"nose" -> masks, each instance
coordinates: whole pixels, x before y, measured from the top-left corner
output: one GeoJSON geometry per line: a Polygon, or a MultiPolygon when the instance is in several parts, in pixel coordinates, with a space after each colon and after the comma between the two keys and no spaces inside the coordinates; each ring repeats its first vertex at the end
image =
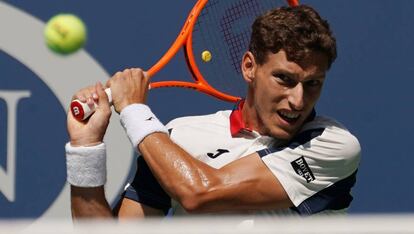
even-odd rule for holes
{"type": "Polygon", "coordinates": [[[295,86],[291,88],[288,99],[289,103],[292,108],[293,109],[299,111],[303,109],[304,107],[304,91],[302,83],[298,82],[295,86]]]}

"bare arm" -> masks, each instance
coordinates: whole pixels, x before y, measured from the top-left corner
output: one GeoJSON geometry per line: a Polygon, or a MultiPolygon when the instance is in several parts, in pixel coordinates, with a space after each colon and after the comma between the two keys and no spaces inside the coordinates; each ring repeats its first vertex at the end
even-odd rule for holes
{"type": "MultiPolygon", "coordinates": [[[[110,218],[115,216],[120,219],[141,218],[148,216],[158,216],[163,215],[162,211],[150,207],[132,200],[125,198],[121,199],[116,207],[112,211],[105,197],[104,186],[92,187],[80,187],[71,185],[71,209],[73,219],[88,218],[110,218]]],[[[68,118],[67,122],[71,145],[75,147],[80,146],[93,146],[101,143],[107,127],[111,113],[106,95],[103,91],[103,87],[99,84],[94,87],[85,88],[79,91],[73,98],[78,99],[91,105],[95,102],[98,102],[98,107],[94,115],[86,122],[79,122],[73,118],[71,112],[68,113],[68,118]]]]}
{"type": "MultiPolygon", "coordinates": [[[[194,158],[181,148],[170,140],[166,133],[153,133],[148,135],[139,143],[138,148],[154,175],[165,190],[172,198],[180,202],[188,212],[211,212],[284,208],[291,207],[292,203],[278,180],[263,163],[257,154],[250,155],[235,161],[220,169],[215,169],[204,163],[194,158]]],[[[108,81],[107,86],[111,88],[115,111],[120,112],[127,106],[134,103],[145,103],[146,96],[148,89],[148,78],[141,69],[128,69],[118,73],[112,79],[108,81]]]]}
{"type": "Polygon", "coordinates": [[[73,219],[86,218],[108,218],[113,217],[110,207],[105,198],[104,190],[103,186],[92,188],[84,188],[78,187],[71,185],[71,207],[72,215],[73,219]]]}
{"type": "Polygon", "coordinates": [[[233,162],[220,169],[216,169],[194,158],[172,142],[166,134],[159,133],[155,133],[145,138],[139,146],[140,151],[142,152],[147,163],[165,190],[175,199],[180,202],[187,211],[192,212],[213,212],[243,210],[274,209],[291,207],[293,205],[287,195],[284,189],[275,177],[261,160],[257,154],[253,154],[240,159],[233,162]]]}
{"type": "MultiPolygon", "coordinates": [[[[111,114],[108,102],[108,100],[101,84],[98,84],[94,87],[86,88],[78,92],[73,98],[79,99],[91,105],[95,102],[98,102],[98,107],[96,112],[87,122],[80,122],[75,119],[70,112],[68,112],[67,121],[68,132],[70,137],[70,144],[72,147],[87,146],[93,146],[102,143],[104,134],[109,123],[109,118],[111,114]]],[[[74,219],[85,218],[112,217],[112,212],[105,198],[104,190],[104,186],[94,187],[78,187],[71,184],[71,206],[72,216],[74,219]]]]}
{"type": "Polygon", "coordinates": [[[94,188],[86,188],[71,186],[71,205],[72,215],[73,219],[88,218],[107,218],[118,217],[119,220],[128,220],[132,218],[142,218],[150,216],[162,216],[164,215],[161,210],[155,209],[132,200],[126,198],[122,198],[117,206],[112,211],[105,197],[104,191],[104,187],[102,186],[94,188]]]}

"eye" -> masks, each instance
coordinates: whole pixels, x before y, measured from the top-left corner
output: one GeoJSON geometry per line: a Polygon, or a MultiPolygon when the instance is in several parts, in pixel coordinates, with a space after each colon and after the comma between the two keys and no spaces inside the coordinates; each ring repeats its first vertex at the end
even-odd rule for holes
{"type": "Polygon", "coordinates": [[[276,73],[272,75],[277,79],[277,81],[285,85],[294,85],[296,82],[287,75],[282,73],[276,73]]]}
{"type": "Polygon", "coordinates": [[[320,80],[310,80],[305,83],[305,84],[310,87],[318,87],[322,86],[323,82],[320,80]]]}

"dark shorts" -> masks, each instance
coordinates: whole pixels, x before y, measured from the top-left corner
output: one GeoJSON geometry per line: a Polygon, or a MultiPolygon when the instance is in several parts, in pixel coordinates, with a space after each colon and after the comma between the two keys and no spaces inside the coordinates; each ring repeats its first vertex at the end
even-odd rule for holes
{"type": "Polygon", "coordinates": [[[144,159],[141,155],[137,160],[137,171],[131,183],[127,187],[122,196],[153,208],[161,210],[166,214],[171,207],[171,198],[163,189],[153,175],[144,159]]]}

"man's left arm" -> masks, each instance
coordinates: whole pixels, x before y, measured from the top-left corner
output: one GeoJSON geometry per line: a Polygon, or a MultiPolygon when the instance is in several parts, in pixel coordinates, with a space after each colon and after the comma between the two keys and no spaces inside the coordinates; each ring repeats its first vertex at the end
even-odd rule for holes
{"type": "Polygon", "coordinates": [[[121,121],[127,132],[133,145],[140,151],[154,175],[168,194],[174,199],[180,202],[187,211],[194,212],[208,212],[285,208],[292,206],[291,201],[276,178],[261,160],[257,153],[247,156],[220,169],[215,169],[191,156],[187,152],[171,141],[164,126],[157,120],[148,107],[144,105],[148,88],[149,79],[141,69],[127,69],[122,72],[117,73],[106,85],[111,88],[115,110],[121,115],[121,121]]]}
{"type": "MultiPolygon", "coordinates": [[[[209,212],[274,209],[287,208],[297,206],[303,199],[298,200],[294,196],[299,194],[303,197],[310,196],[315,190],[306,189],[307,186],[311,188],[317,187],[318,191],[329,186],[331,181],[321,181],[320,185],[309,184],[299,176],[291,173],[288,179],[283,178],[283,171],[278,169],[278,165],[263,159],[259,153],[253,153],[235,161],[217,170],[194,158],[184,150],[171,141],[163,126],[145,105],[137,104],[138,111],[130,104],[144,103],[148,86],[148,79],[140,69],[128,69],[109,81],[107,85],[111,87],[116,110],[121,113],[121,120],[134,146],[143,156],[154,175],[168,194],[174,199],[180,202],[185,209],[190,212],[209,212]],[[304,189],[288,188],[290,183],[304,189]],[[154,119],[154,123],[149,123],[154,119]]],[[[327,178],[330,170],[340,169],[343,161],[342,159],[336,161],[332,167],[320,171],[321,178],[327,178]]],[[[355,162],[355,154],[351,153],[349,159],[355,162]]],[[[331,147],[343,146],[343,142],[339,142],[331,147]]],[[[334,160],[328,157],[327,162],[334,160]]],[[[322,139],[322,141],[330,141],[330,139],[322,139]]],[[[284,161],[282,162],[290,165],[290,162],[284,161]]],[[[343,151],[339,150],[338,155],[343,151]]],[[[320,169],[319,165],[314,165],[320,169]]]]}
{"type": "Polygon", "coordinates": [[[139,145],[139,149],[142,153],[148,165],[151,169],[154,175],[170,196],[178,201],[189,212],[196,212],[196,213],[245,210],[275,209],[292,207],[292,203],[278,180],[271,172],[262,161],[257,153],[252,154],[235,161],[219,169],[215,169],[204,163],[194,158],[169,139],[168,135],[161,133],[155,133],[146,137],[139,145]]]}

